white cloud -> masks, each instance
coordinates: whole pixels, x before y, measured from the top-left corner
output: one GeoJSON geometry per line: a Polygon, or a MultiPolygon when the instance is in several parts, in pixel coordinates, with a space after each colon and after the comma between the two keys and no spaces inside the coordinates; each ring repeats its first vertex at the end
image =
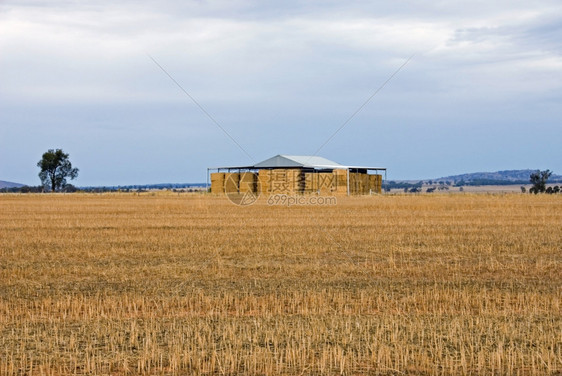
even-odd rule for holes
{"type": "MultiPolygon", "coordinates": [[[[16,113],[24,105],[31,110],[50,106],[62,108],[94,105],[112,107],[103,119],[110,130],[112,118],[119,124],[131,114],[118,111],[123,106],[154,109],[164,124],[180,124],[182,114],[165,115],[169,109],[184,106],[192,123],[205,118],[145,54],[151,54],[196,98],[215,115],[233,128],[257,130],[265,124],[272,124],[272,128],[256,132],[264,137],[276,136],[279,141],[266,141],[282,149],[290,141],[281,133],[301,131],[304,126],[324,132],[332,128],[325,121],[341,122],[414,52],[417,56],[353,122],[374,123],[384,119],[425,119],[437,111],[449,111],[435,116],[435,127],[447,127],[446,119],[454,118],[460,108],[471,108],[475,115],[484,104],[527,103],[532,107],[548,97],[550,103],[559,97],[562,87],[562,8],[559,1],[441,1],[423,5],[413,1],[393,2],[349,1],[291,2],[219,1],[215,2],[165,0],[157,3],[146,1],[95,2],[57,1],[4,1],[0,6],[0,97],[11,115],[0,115],[25,129],[26,123],[16,113]],[[167,111],[156,111],[159,105],[167,111]]],[[[553,116],[543,118],[548,124],[557,120],[553,116]]],[[[520,117],[532,116],[522,112],[520,117]]]]}
{"type": "Polygon", "coordinates": [[[467,66],[486,75],[486,64],[503,66],[507,70],[516,70],[524,66],[538,66],[549,60],[553,69],[557,69],[559,56],[548,52],[549,47],[542,45],[520,47],[526,24],[535,22],[544,15],[541,8],[530,10],[521,7],[513,9],[481,4],[447,17],[451,7],[437,4],[435,16],[396,13],[396,9],[383,9],[382,15],[353,13],[353,4],[337,18],[340,8],[332,4],[335,14],[323,8],[302,9],[296,16],[286,11],[274,18],[265,6],[255,8],[255,3],[239,2],[229,6],[224,3],[217,6],[193,2],[184,3],[166,2],[167,8],[150,7],[147,3],[121,3],[114,5],[99,2],[94,6],[84,6],[70,2],[61,2],[55,7],[38,6],[36,2],[24,7],[3,7],[0,46],[7,53],[1,62],[5,72],[5,95],[26,95],[53,98],[64,100],[91,99],[119,100],[119,96],[126,95],[132,100],[153,99],[166,94],[148,76],[155,73],[146,66],[146,52],[165,62],[166,67],[182,78],[189,76],[208,77],[200,86],[211,83],[212,89],[220,89],[212,80],[233,81],[236,88],[244,80],[251,80],[255,76],[266,82],[276,76],[291,76],[305,78],[330,65],[339,74],[353,73],[355,65],[361,71],[383,70],[387,72],[413,52],[434,56],[447,73],[462,72],[467,66]],[[269,17],[243,17],[235,10],[240,7],[269,17]],[[481,6],[491,13],[486,17],[472,10],[481,6]],[[150,86],[143,90],[135,82],[144,82],[150,86]],[[218,8],[222,17],[210,17],[218,8]]]}

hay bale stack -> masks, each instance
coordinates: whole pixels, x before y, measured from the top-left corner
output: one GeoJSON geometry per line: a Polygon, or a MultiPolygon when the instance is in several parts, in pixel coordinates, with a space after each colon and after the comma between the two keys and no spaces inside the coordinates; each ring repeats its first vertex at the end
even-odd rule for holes
{"type": "Polygon", "coordinates": [[[239,193],[239,191],[240,173],[225,173],[225,178],[224,191],[226,194],[239,193]]]}
{"type": "Polygon", "coordinates": [[[311,172],[307,172],[305,173],[304,174],[304,184],[303,193],[315,193],[317,190],[317,185],[316,174],[311,172]]]}
{"type": "Polygon", "coordinates": [[[350,174],[350,193],[354,195],[359,195],[368,194],[370,185],[369,182],[369,176],[365,173],[355,172],[350,174]]]}
{"type": "Polygon", "coordinates": [[[287,193],[290,194],[301,193],[304,189],[303,185],[305,184],[303,171],[299,169],[287,169],[286,172],[287,180],[286,178],[287,185],[286,183],[287,193]]]}
{"type": "Polygon", "coordinates": [[[272,170],[268,170],[264,169],[263,170],[259,170],[258,175],[260,193],[265,194],[267,194],[271,192],[271,184],[272,170]]]}
{"type": "Polygon", "coordinates": [[[225,173],[221,173],[217,172],[218,173],[211,173],[211,193],[216,194],[224,194],[225,177],[225,173]]]}
{"type": "Polygon", "coordinates": [[[362,173],[361,176],[361,194],[363,194],[365,195],[370,193],[370,179],[368,174],[366,173],[362,173]]]}
{"type": "Polygon", "coordinates": [[[382,193],[382,175],[376,174],[372,175],[369,175],[370,181],[370,191],[374,193],[382,193]]]}
{"type": "Polygon", "coordinates": [[[249,192],[253,193],[257,193],[257,176],[255,173],[251,172],[245,172],[240,174],[239,187],[239,192],[241,193],[245,193],[249,192]]]}
{"type": "Polygon", "coordinates": [[[350,194],[355,195],[360,194],[362,188],[361,185],[361,180],[360,173],[352,172],[350,172],[349,177],[350,190],[350,194]]]}
{"type": "Polygon", "coordinates": [[[333,171],[334,179],[334,184],[335,188],[334,193],[338,194],[339,195],[346,195],[347,193],[347,170],[343,169],[337,169],[333,171]]]}
{"type": "Polygon", "coordinates": [[[335,185],[337,188],[344,187],[347,192],[347,170],[337,169],[332,172],[335,176],[335,185]]]}
{"type": "Polygon", "coordinates": [[[336,188],[336,179],[333,173],[331,172],[318,172],[317,175],[318,185],[318,189],[319,193],[324,195],[329,194],[331,194],[336,188]]]}
{"type": "Polygon", "coordinates": [[[289,190],[288,189],[288,182],[287,169],[275,169],[270,171],[270,179],[269,194],[287,194],[289,190]]]}

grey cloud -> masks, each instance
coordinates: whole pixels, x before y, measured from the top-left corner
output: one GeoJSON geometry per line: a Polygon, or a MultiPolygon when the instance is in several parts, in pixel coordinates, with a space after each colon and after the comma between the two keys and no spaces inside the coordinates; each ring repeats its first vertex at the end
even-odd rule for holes
{"type": "MultiPolygon", "coordinates": [[[[484,135],[488,126],[493,137],[504,134],[503,144],[521,144],[525,132],[508,133],[510,126],[519,130],[531,122],[540,122],[554,141],[560,115],[555,106],[562,98],[560,43],[561,22],[559,1],[440,1],[422,5],[418,2],[325,1],[321,2],[189,1],[101,1],[93,2],[57,1],[4,1],[0,6],[0,128],[0,153],[18,155],[17,145],[26,142],[26,153],[34,147],[41,152],[76,123],[75,131],[65,136],[67,145],[79,145],[83,163],[93,169],[95,162],[86,151],[111,146],[107,163],[122,154],[122,166],[133,166],[144,154],[136,149],[152,141],[154,165],[172,157],[179,176],[157,177],[169,181],[185,181],[191,178],[179,174],[187,160],[198,161],[191,171],[201,171],[207,166],[201,160],[206,140],[211,144],[220,143],[222,149],[204,158],[217,165],[242,157],[229,142],[146,56],[149,52],[232,133],[243,139],[244,146],[265,158],[270,151],[302,153],[314,151],[413,51],[419,55],[381,92],[325,150],[329,158],[353,163],[354,154],[402,171],[404,175],[439,164],[439,153],[429,153],[429,160],[417,163],[396,150],[440,149],[463,170],[471,170],[470,158],[454,155],[473,127],[484,135]],[[52,136],[37,131],[50,126],[52,136]],[[423,139],[428,144],[420,147],[415,140],[423,139]],[[128,141],[127,134],[136,134],[133,141],[128,141]]],[[[140,177],[114,167],[113,175],[133,184],[140,177]]],[[[507,147],[505,153],[513,157],[514,165],[525,161],[516,147],[507,147]]],[[[19,165],[2,174],[25,172],[30,166],[19,165]]],[[[85,174],[91,180],[80,184],[95,184],[103,178],[85,174]]],[[[486,151],[489,160],[495,158],[499,152],[486,151]]],[[[427,176],[447,175],[431,169],[427,176]]],[[[18,181],[18,177],[0,176],[2,180],[18,181]]]]}

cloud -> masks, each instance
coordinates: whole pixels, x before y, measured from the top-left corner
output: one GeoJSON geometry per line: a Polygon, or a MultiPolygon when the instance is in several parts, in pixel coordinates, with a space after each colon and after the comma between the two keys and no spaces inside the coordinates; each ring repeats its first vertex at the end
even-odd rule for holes
{"type": "MultiPolygon", "coordinates": [[[[291,83],[291,76],[301,82],[330,73],[334,81],[353,79],[354,72],[361,76],[380,69],[390,70],[414,52],[437,58],[430,63],[446,65],[449,72],[462,72],[467,66],[486,75],[487,64],[519,69],[521,65],[542,66],[550,62],[550,69],[558,70],[560,56],[555,53],[553,34],[558,30],[555,23],[538,35],[536,25],[544,15],[540,10],[517,9],[505,11],[500,7],[487,6],[488,16],[472,14],[466,4],[467,15],[450,17],[450,6],[435,6],[436,15],[416,14],[401,14],[394,8],[368,10],[365,15],[355,11],[366,4],[358,1],[345,8],[329,2],[326,9],[319,4],[306,7],[259,6],[250,2],[220,3],[214,6],[205,3],[168,1],[158,8],[147,3],[123,2],[117,4],[97,2],[95,6],[82,6],[65,1],[47,8],[32,2],[25,7],[15,7],[3,12],[1,47],[8,57],[2,60],[2,64],[11,74],[4,76],[9,95],[67,100],[144,100],[173,99],[165,94],[166,86],[159,84],[145,54],[150,53],[181,79],[215,97],[221,86],[230,93],[247,81],[252,86],[264,82],[265,88],[257,87],[243,95],[254,98],[264,89],[281,89],[279,83],[291,83]]],[[[314,85],[311,79],[306,85],[314,85]]]]}
{"type": "MultiPolygon", "coordinates": [[[[561,14],[559,1],[440,1],[424,4],[412,1],[390,2],[352,1],[269,2],[241,1],[100,1],[87,3],[71,1],[4,1],[0,6],[0,102],[0,121],[29,133],[38,126],[42,115],[52,129],[65,132],[57,123],[80,123],[82,128],[99,130],[101,137],[91,139],[99,147],[116,136],[126,153],[140,143],[130,143],[118,132],[141,127],[148,140],[160,138],[159,132],[177,132],[185,126],[191,131],[217,138],[224,137],[147,56],[149,53],[228,129],[244,138],[263,155],[273,148],[281,152],[292,147],[298,155],[311,144],[320,144],[413,52],[417,56],[354,120],[344,132],[365,132],[364,140],[380,135],[380,130],[370,124],[401,124],[425,122],[425,126],[440,132],[461,115],[477,124],[489,123],[491,108],[517,110],[519,120],[538,116],[546,125],[558,122],[551,106],[562,98],[561,14]],[[294,140],[297,132],[306,135],[303,140],[294,140]],[[541,116],[533,109],[546,106],[541,116]]],[[[6,136],[3,142],[16,144],[25,137],[22,132],[1,130],[6,136]]],[[[334,148],[325,151],[339,153],[337,143],[345,144],[345,133],[334,140],[334,148]]],[[[69,144],[81,137],[78,132],[69,144]]]]}

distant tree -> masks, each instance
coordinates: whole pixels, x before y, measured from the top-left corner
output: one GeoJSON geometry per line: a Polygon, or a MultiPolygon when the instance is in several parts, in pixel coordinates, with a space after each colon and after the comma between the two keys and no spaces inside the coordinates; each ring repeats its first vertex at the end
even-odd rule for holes
{"type": "Polygon", "coordinates": [[[427,188],[426,191],[427,193],[431,193],[435,191],[435,187],[429,187],[431,188],[427,188]]]}
{"type": "Polygon", "coordinates": [[[553,194],[554,192],[552,187],[547,187],[545,193],[549,194],[553,194]]]}
{"type": "Polygon", "coordinates": [[[553,187],[553,193],[559,193],[561,190],[561,188],[557,185],[553,187]]]}
{"type": "Polygon", "coordinates": [[[73,168],[69,158],[69,154],[65,153],[60,149],[52,150],[54,149],[50,149],[44,153],[41,160],[36,165],[41,169],[39,176],[43,186],[53,192],[58,191],[66,187],[67,183],[67,178],[74,179],[78,176],[78,168],[73,168]]]}
{"type": "Polygon", "coordinates": [[[521,186],[520,189],[521,189],[521,193],[526,193],[526,188],[523,186],[521,186]]]}
{"type": "Polygon", "coordinates": [[[549,169],[542,171],[538,170],[530,174],[530,181],[533,186],[530,189],[530,193],[538,194],[539,193],[544,193],[546,190],[546,184],[549,178],[553,174],[549,169]]]}

